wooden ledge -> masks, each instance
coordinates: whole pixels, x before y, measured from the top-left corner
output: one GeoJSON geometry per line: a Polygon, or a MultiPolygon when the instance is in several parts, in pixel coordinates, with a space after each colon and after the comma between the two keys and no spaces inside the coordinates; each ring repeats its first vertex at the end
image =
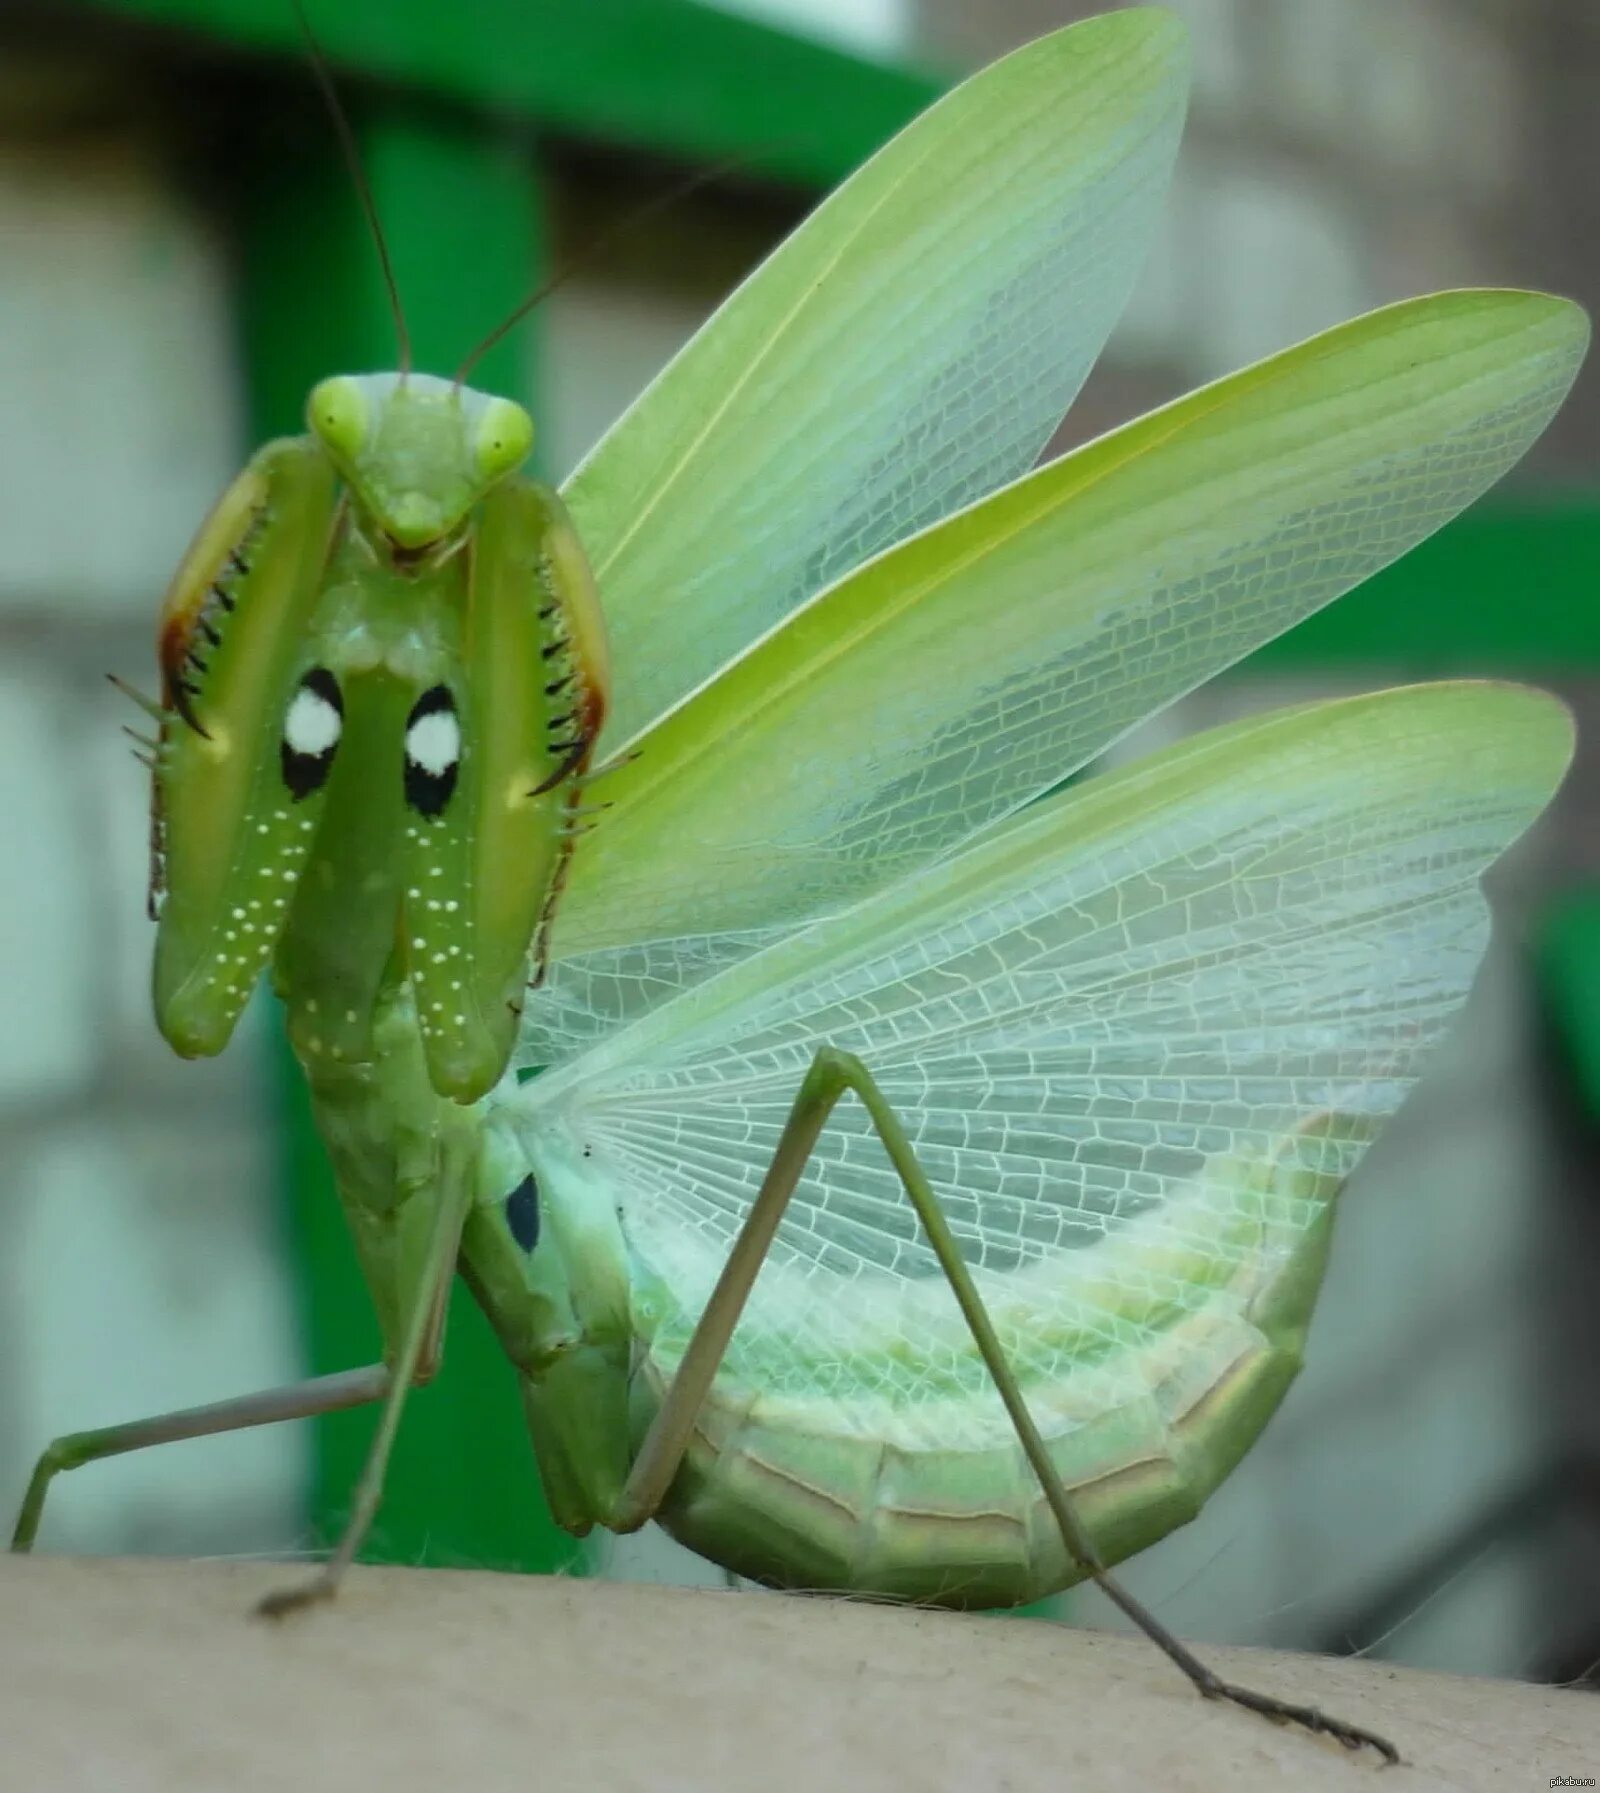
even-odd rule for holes
{"type": "Polygon", "coordinates": [[[1206,1652],[1225,1671],[1282,1695],[1315,1702],[1393,1737],[1409,1763],[1401,1770],[1198,1699],[1143,1640],[1031,1622],[921,1612],[830,1600],[454,1572],[367,1568],[353,1573],[338,1603],[275,1624],[246,1616],[256,1598],[301,1572],[272,1564],[47,1558],[0,1561],[0,1783],[11,1793],[328,1793],[565,1792],[828,1793],[832,1789],[967,1793],[1130,1789],[1195,1790],[1544,1787],[1554,1775],[1600,1775],[1600,1704],[1589,1694],[1413,1672],[1380,1665],[1231,1649],[1206,1652]]]}

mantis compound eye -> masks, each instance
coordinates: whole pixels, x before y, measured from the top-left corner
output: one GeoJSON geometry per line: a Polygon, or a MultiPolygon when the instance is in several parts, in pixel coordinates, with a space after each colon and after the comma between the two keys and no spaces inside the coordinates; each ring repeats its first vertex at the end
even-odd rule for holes
{"type": "Polygon", "coordinates": [[[338,376],[319,383],[311,392],[307,405],[307,420],[310,428],[336,458],[346,462],[353,460],[365,445],[370,424],[367,398],[359,383],[349,376],[338,376]]]}
{"type": "Polygon", "coordinates": [[[492,398],[485,405],[478,424],[474,453],[478,473],[485,480],[496,479],[516,468],[526,457],[531,449],[534,435],[532,419],[521,406],[502,398],[492,398]]]}

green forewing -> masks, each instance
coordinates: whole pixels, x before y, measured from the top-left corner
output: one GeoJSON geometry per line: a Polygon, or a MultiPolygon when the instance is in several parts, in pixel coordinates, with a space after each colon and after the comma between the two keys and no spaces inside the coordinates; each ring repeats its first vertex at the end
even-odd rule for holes
{"type": "Polygon", "coordinates": [[[175,1050],[187,1056],[221,1051],[278,937],[317,824],[323,794],[316,790],[296,799],[285,788],[280,762],[285,713],[305,663],[305,639],[327,558],[335,497],[335,477],[320,449],[306,440],[286,440],[264,446],[219,503],[177,575],[163,611],[163,648],[172,711],[163,725],[155,776],[164,882],[154,965],[154,1003],[158,1024],[175,1050]]]}
{"type": "Polygon", "coordinates": [[[564,957],[639,941],[791,926],[906,874],[1066,776],[1136,723],[1402,554],[1480,494],[1526,451],[1566,392],[1588,339],[1583,312],[1567,302],[1517,291],[1447,293],[1379,310],[1220,381],[1046,466],[882,555],[814,599],[641,737],[635,758],[603,774],[594,788],[610,805],[576,863],[557,922],[555,951],[564,957]]]}
{"type": "Polygon", "coordinates": [[[1121,310],[1150,237],[1176,149],[1187,83],[1184,30],[1169,13],[1137,8],[1086,21],[1030,44],[972,77],[917,119],[832,196],[736,292],[597,447],[566,491],[599,583],[619,675],[607,741],[622,743],[801,601],[864,559],[1024,470],[1050,437],[1121,310]]]}

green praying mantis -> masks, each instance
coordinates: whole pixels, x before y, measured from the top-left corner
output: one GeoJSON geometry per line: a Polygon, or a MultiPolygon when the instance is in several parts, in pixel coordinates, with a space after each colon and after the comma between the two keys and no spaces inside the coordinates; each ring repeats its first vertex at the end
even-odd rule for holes
{"type": "Polygon", "coordinates": [[[413,371],[328,379],[309,396],[307,436],[263,447],[201,529],[163,605],[155,776],[156,1021],[181,1054],[221,1051],[263,969],[280,995],[385,1339],[381,1363],[206,1408],[57,1440],[34,1473],[14,1542],[30,1545],[55,1472],[147,1444],[376,1401],[382,1414],[343,1541],[314,1581],[266,1603],[276,1613],[332,1591],[372,1519],[406,1392],[439,1358],[446,1290],[460,1271],[514,1362],[550,1506],[572,1532],[657,1521],[697,1552],[759,1581],[960,1606],[1016,1605],[1092,1576],[1206,1693],[1396,1756],[1374,1732],[1221,1680],[1123,1591],[1108,1568],[1188,1520],[1251,1445],[1297,1371],[1343,1182],[1463,1000],[1488,933],[1479,877],[1549,801],[1571,754],[1568,717],[1542,692],[1455,682],[1300,707],[1217,730],[1048,796],[1142,719],[1405,552],[1495,481],[1535,440],[1572,382],[1588,333],[1575,305],[1524,291],[1443,292],[1345,323],[1043,465],[1032,466],[1125,300],[1176,150],[1187,80],[1181,28],[1144,8],[1085,21],[1024,47],[953,90],[866,164],[742,285],[556,494],[521,473],[533,426],[517,404],[413,371]]]}

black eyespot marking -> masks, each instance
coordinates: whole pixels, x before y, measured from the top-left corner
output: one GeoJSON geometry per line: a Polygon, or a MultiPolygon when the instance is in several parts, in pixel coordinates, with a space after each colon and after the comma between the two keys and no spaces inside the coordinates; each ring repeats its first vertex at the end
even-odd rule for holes
{"type": "Polygon", "coordinates": [[[529,1172],[508,1197],[505,1204],[506,1221],[514,1240],[523,1251],[531,1254],[537,1245],[540,1233],[540,1214],[536,1178],[529,1172]]]}
{"type": "Polygon", "coordinates": [[[283,781],[292,798],[298,801],[318,789],[329,775],[342,730],[343,704],[337,681],[327,669],[318,667],[306,672],[295,692],[285,715],[281,745],[281,766],[283,781]]]}
{"type": "Polygon", "coordinates": [[[428,689],[417,701],[408,717],[405,735],[404,788],[407,803],[424,817],[437,817],[449,802],[458,778],[461,749],[460,726],[454,698],[447,687],[441,684],[428,689]]]}

